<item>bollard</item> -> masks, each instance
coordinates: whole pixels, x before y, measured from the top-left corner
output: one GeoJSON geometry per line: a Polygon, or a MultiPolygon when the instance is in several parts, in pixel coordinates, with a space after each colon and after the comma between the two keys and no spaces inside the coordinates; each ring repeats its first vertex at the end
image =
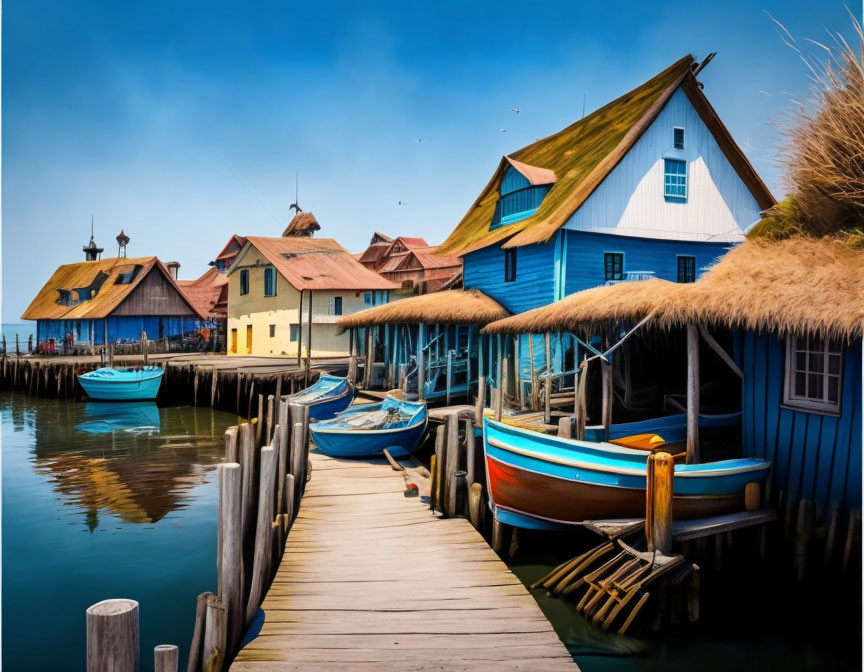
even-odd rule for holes
{"type": "Polygon", "coordinates": [[[139,672],[139,611],[138,602],[130,599],[109,599],[94,604],[86,610],[87,651],[86,656],[86,672],[139,672]]]}
{"type": "Polygon", "coordinates": [[[648,456],[647,467],[646,510],[646,535],[648,542],[648,550],[658,552],[665,555],[670,555],[672,547],[672,520],[674,461],[670,454],[662,452],[648,456]]]}
{"type": "Polygon", "coordinates": [[[154,648],[154,672],[177,672],[179,661],[179,648],[175,645],[162,644],[158,645],[154,648]]]}
{"type": "Polygon", "coordinates": [[[475,481],[469,488],[468,502],[469,516],[471,523],[475,529],[480,530],[480,519],[482,503],[483,487],[481,483],[475,481]]]}

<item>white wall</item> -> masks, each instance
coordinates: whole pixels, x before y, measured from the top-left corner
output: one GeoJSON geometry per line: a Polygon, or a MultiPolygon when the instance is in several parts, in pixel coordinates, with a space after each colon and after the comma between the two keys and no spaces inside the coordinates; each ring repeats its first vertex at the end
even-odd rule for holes
{"type": "Polygon", "coordinates": [[[743,239],[743,231],[758,219],[761,208],[722,152],[716,141],[683,91],[678,89],[652,124],[622,160],[565,224],[565,229],[650,238],[713,242],[736,242],[743,239]],[[664,158],[684,159],[688,164],[687,186],[688,194],[687,203],[666,202],[664,196],[664,158]],[[673,149],[673,129],[676,125],[685,128],[684,150],[673,149]]]}

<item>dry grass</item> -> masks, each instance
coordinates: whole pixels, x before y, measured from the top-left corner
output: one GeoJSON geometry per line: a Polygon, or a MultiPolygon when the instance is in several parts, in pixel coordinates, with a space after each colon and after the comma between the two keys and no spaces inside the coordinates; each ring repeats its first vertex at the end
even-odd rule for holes
{"type": "Polygon", "coordinates": [[[863,36],[861,26],[852,18],[854,34],[858,44],[854,48],[838,34],[831,46],[811,41],[821,52],[821,58],[807,54],[781,25],[780,29],[784,39],[801,57],[809,69],[811,81],[810,100],[800,105],[787,123],[780,159],[786,170],[787,186],[793,197],[772,211],[768,220],[754,230],[752,235],[780,238],[798,233],[813,236],[830,235],[839,232],[847,232],[859,239],[864,225],[864,65],[862,61],[863,36]]]}
{"type": "Polygon", "coordinates": [[[488,325],[486,333],[542,333],[548,331],[583,331],[597,325],[611,323],[633,323],[651,314],[651,324],[663,328],[696,322],[780,333],[816,332],[842,338],[860,337],[864,323],[864,250],[855,249],[843,239],[815,239],[797,236],[781,241],[749,240],[732,250],[695,284],[683,285],[657,279],[595,288],[575,294],[549,306],[537,309],[488,325]]]}
{"type": "Polygon", "coordinates": [[[343,329],[383,324],[417,324],[421,323],[472,324],[484,325],[510,315],[503,307],[491,298],[476,290],[448,290],[404,299],[365,310],[343,318],[338,325],[343,329]]]}

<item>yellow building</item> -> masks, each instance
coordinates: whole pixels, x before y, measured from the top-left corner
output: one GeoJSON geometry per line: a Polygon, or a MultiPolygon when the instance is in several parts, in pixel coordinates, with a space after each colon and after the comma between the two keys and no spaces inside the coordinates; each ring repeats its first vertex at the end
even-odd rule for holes
{"type": "Polygon", "coordinates": [[[261,237],[249,236],[228,271],[228,354],[306,356],[311,338],[311,357],[348,355],[350,345],[348,333],[339,334],[337,323],[341,317],[388,301],[390,291],[398,289],[397,285],[361,265],[353,256],[333,239],[316,239],[305,237],[261,237]]]}

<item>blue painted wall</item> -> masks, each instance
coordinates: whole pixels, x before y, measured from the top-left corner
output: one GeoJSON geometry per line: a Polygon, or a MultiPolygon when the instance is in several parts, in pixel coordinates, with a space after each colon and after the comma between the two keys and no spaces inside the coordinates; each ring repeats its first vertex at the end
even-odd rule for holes
{"type": "Polygon", "coordinates": [[[554,299],[554,244],[549,244],[516,248],[517,270],[515,282],[504,282],[504,252],[499,244],[466,254],[463,260],[463,276],[465,288],[478,289],[497,301],[513,314],[552,303],[554,299]]]}
{"type": "MultiPolygon", "coordinates": [[[[205,323],[195,318],[146,316],[117,316],[108,318],[108,330],[109,342],[127,341],[138,342],[142,331],[146,332],[149,340],[178,337],[202,327],[205,323]]],[[[37,340],[42,341],[53,337],[60,345],[69,331],[73,332],[76,344],[87,344],[100,345],[104,344],[104,320],[37,320],[37,340]]]]}
{"type": "Polygon", "coordinates": [[[788,502],[803,498],[814,500],[819,514],[827,515],[836,501],[842,509],[861,506],[862,409],[861,388],[862,365],[860,340],[850,343],[844,355],[840,416],[832,416],[782,408],[785,350],[785,338],[744,331],[736,334],[736,358],[744,373],[742,392],[743,430],[742,442],[744,455],[774,461],[774,493],[785,490],[788,502]]]}
{"type": "Polygon", "coordinates": [[[656,277],[677,282],[677,255],[696,256],[697,279],[703,270],[712,265],[728,251],[729,243],[703,243],[630,237],[573,231],[566,231],[566,259],[565,294],[570,294],[604,284],[604,252],[624,252],[623,271],[653,271],[656,277]]]}

